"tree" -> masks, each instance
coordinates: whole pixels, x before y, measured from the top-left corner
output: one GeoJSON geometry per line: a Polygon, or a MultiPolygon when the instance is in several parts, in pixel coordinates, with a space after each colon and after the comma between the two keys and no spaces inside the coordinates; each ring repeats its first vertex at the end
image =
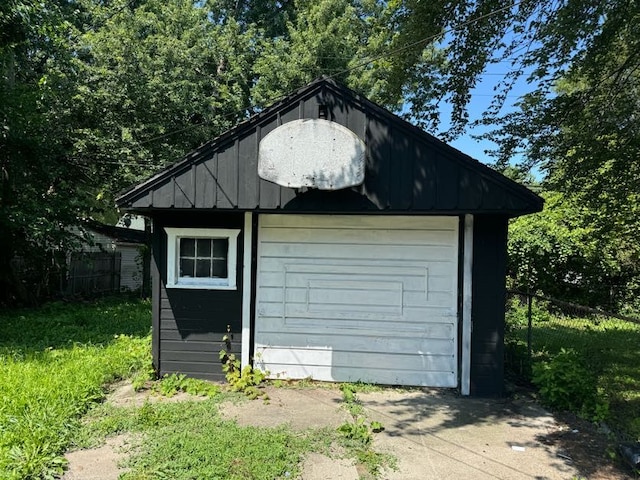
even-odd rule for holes
{"type": "Polygon", "coordinates": [[[252,27],[242,28],[232,17],[219,24],[212,22],[208,11],[186,0],[171,1],[149,0],[134,8],[115,9],[108,7],[100,14],[107,18],[97,31],[89,31],[80,38],[79,49],[84,53],[78,61],[78,69],[82,75],[80,90],[74,100],[76,113],[83,118],[74,133],[73,155],[102,178],[100,195],[106,205],[113,205],[113,196],[127,186],[155,172],[244,118],[250,102],[249,89],[254,80],[252,66],[258,53],[255,46],[258,33],[252,27]]]}
{"type": "MultiPolygon", "coordinates": [[[[580,205],[582,210],[575,220],[583,227],[588,227],[592,236],[601,241],[600,255],[608,258],[610,268],[602,274],[615,279],[615,285],[610,285],[616,308],[640,308],[637,298],[640,291],[640,246],[637,241],[637,234],[640,230],[640,120],[637,113],[640,108],[640,65],[632,66],[638,53],[629,51],[635,47],[637,33],[633,29],[620,32],[611,51],[601,53],[596,59],[601,69],[597,71],[585,64],[573,66],[562,79],[556,83],[555,97],[544,97],[539,94],[526,95],[520,104],[520,109],[504,118],[505,123],[491,135],[500,146],[500,162],[504,166],[515,148],[523,148],[526,156],[525,167],[538,166],[545,174],[545,188],[562,193],[565,204],[580,205]]],[[[598,272],[594,272],[593,282],[598,282],[598,272]]],[[[565,214],[576,216],[576,212],[565,210],[565,214]]],[[[556,203],[548,209],[558,208],[556,203]]]]}
{"type": "Polygon", "coordinates": [[[508,270],[511,288],[523,291],[539,292],[550,296],[595,307],[600,307],[618,311],[633,304],[632,294],[637,294],[637,286],[632,283],[638,272],[630,271],[627,267],[615,234],[600,231],[590,219],[594,212],[587,206],[559,192],[548,192],[543,194],[546,202],[543,212],[513,220],[510,224],[508,249],[509,255],[508,270]]]}
{"type": "Polygon", "coordinates": [[[86,186],[89,179],[68,154],[70,139],[70,106],[76,87],[72,52],[69,47],[70,40],[76,33],[76,25],[83,21],[84,11],[75,7],[71,2],[47,2],[46,6],[27,0],[13,0],[0,6],[0,70],[2,74],[0,96],[0,303],[18,299],[31,299],[48,286],[48,274],[56,268],[52,252],[77,243],[79,239],[65,228],[92,207],[90,190],[86,186]]]}

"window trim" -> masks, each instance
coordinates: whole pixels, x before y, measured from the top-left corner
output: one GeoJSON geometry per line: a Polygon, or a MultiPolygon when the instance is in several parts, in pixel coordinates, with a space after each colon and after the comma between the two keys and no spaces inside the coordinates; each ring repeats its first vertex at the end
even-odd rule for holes
{"type": "Polygon", "coordinates": [[[164,227],[167,237],[167,279],[166,288],[200,289],[223,290],[237,290],[237,238],[240,233],[240,229],[200,228],[186,228],[164,227]],[[178,243],[181,238],[195,238],[228,239],[227,266],[227,278],[191,277],[179,277],[179,253],[178,243]]]}

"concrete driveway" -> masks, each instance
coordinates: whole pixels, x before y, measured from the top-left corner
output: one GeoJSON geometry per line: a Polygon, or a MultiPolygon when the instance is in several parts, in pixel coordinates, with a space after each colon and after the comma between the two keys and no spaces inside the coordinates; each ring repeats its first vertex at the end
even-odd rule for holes
{"type": "MultiPolygon", "coordinates": [[[[510,479],[571,479],[579,475],[567,455],[553,447],[545,444],[544,440],[561,428],[550,415],[530,400],[491,400],[460,397],[451,391],[430,389],[406,391],[387,389],[378,392],[357,394],[370,420],[379,420],[386,430],[375,435],[373,445],[375,451],[393,454],[397,459],[397,470],[383,472],[382,479],[510,479]]],[[[341,406],[341,392],[336,389],[309,388],[299,389],[269,387],[270,405],[265,405],[260,402],[247,402],[236,405],[228,404],[222,407],[223,415],[245,425],[272,426],[287,422],[294,428],[325,426],[336,427],[350,418],[341,406]]],[[[346,460],[313,455],[305,463],[302,478],[306,480],[347,479],[359,479],[357,466],[346,460]]]]}

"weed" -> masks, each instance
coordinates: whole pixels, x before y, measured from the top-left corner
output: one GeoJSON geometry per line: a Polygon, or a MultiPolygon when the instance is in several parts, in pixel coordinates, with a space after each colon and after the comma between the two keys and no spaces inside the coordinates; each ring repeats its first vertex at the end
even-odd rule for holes
{"type": "Polygon", "coordinates": [[[550,312],[545,304],[535,300],[533,304],[532,353],[532,362],[528,360],[527,349],[526,307],[515,301],[510,301],[505,336],[505,352],[507,365],[518,374],[531,378],[531,363],[549,362],[563,348],[569,346],[578,353],[594,384],[597,388],[597,397],[606,401],[596,402],[593,407],[595,419],[607,416],[607,425],[624,438],[640,439],[640,351],[637,347],[640,340],[640,325],[612,318],[585,318],[550,312]],[[609,404],[607,413],[605,403],[609,404]]]}
{"type": "Polygon", "coordinates": [[[258,388],[265,380],[269,373],[256,369],[249,365],[241,368],[240,360],[232,353],[228,353],[231,348],[231,339],[230,326],[227,326],[227,334],[222,338],[226,348],[221,350],[219,356],[222,366],[223,371],[232,391],[241,392],[251,399],[261,398],[265,401],[269,400],[268,395],[263,391],[258,388]]]}
{"type": "Polygon", "coordinates": [[[151,388],[154,392],[167,397],[171,397],[180,392],[198,396],[205,396],[212,398],[220,394],[220,387],[204,380],[188,378],[183,374],[173,374],[163,376],[163,378],[153,384],[151,388]]]}
{"type": "MultiPolygon", "coordinates": [[[[371,449],[371,445],[373,438],[373,434],[381,432],[384,428],[380,422],[376,421],[369,422],[365,417],[365,413],[364,408],[357,396],[357,391],[362,388],[365,384],[344,383],[339,386],[342,393],[345,409],[349,412],[352,417],[352,421],[346,422],[338,427],[337,431],[343,439],[343,444],[356,458],[360,464],[364,465],[372,476],[378,476],[383,466],[388,466],[393,468],[395,464],[393,458],[388,455],[379,454],[371,449]]],[[[367,391],[373,391],[367,386],[367,391]]]]}

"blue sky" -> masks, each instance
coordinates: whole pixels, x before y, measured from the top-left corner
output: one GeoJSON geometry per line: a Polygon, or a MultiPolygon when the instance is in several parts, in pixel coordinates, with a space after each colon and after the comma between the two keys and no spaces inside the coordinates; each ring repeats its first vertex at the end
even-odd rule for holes
{"type": "MultiPolygon", "coordinates": [[[[498,84],[509,71],[511,67],[509,62],[488,65],[486,72],[482,75],[479,83],[472,91],[471,101],[468,106],[470,123],[481,118],[483,113],[489,106],[495,93],[492,88],[498,84]]],[[[466,154],[484,163],[493,163],[494,159],[484,152],[495,149],[495,144],[487,140],[477,141],[471,135],[479,135],[490,130],[490,128],[482,126],[474,128],[468,127],[465,133],[455,140],[447,142],[452,146],[466,154]]],[[[505,114],[515,110],[514,103],[518,101],[518,97],[530,91],[531,87],[527,84],[525,76],[519,78],[510,92],[500,114],[505,114]]],[[[441,120],[440,131],[444,131],[448,128],[451,109],[449,105],[444,105],[441,111],[441,120]]],[[[433,132],[436,136],[440,136],[438,132],[433,132]]]]}

